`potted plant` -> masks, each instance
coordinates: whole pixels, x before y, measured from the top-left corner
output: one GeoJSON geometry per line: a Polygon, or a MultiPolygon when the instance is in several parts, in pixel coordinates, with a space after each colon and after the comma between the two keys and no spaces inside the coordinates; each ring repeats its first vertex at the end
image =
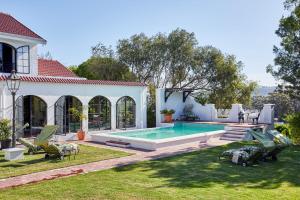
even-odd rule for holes
{"type": "Polygon", "coordinates": [[[9,148],[11,143],[11,138],[10,138],[12,134],[11,130],[10,121],[11,120],[5,119],[1,119],[0,122],[0,137],[1,145],[1,149],[9,148]]]}
{"type": "Polygon", "coordinates": [[[85,136],[85,132],[82,129],[82,121],[87,117],[79,110],[83,110],[81,109],[80,109],[73,107],[74,108],[70,108],[69,111],[75,119],[79,120],[80,122],[80,128],[81,129],[77,130],[77,136],[78,140],[84,140],[85,136]]]}
{"type": "Polygon", "coordinates": [[[164,114],[164,122],[169,123],[173,122],[172,121],[172,116],[175,112],[175,110],[171,109],[170,110],[166,109],[162,110],[161,109],[161,114],[164,114]]]}

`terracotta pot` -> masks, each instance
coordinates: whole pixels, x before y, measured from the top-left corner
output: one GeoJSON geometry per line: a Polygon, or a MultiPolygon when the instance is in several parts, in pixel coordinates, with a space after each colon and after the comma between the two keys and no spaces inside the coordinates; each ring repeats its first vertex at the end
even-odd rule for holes
{"type": "Polygon", "coordinates": [[[78,130],[77,133],[78,140],[84,140],[85,136],[85,132],[82,130],[78,130]]]}
{"type": "Polygon", "coordinates": [[[171,123],[172,121],[172,114],[165,114],[164,117],[166,123],[171,123]]]}

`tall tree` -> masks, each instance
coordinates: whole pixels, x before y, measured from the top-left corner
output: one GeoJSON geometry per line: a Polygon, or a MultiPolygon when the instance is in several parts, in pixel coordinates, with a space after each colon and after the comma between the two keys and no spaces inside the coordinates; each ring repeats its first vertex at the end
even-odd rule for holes
{"type": "Polygon", "coordinates": [[[78,66],[70,66],[69,68],[80,77],[84,77],[93,80],[93,79],[119,81],[136,81],[136,76],[132,73],[127,65],[118,61],[119,60],[115,57],[115,53],[111,46],[107,47],[101,43],[99,43],[92,47],[91,46],[91,51],[92,55],[89,59],[78,66]]]}
{"type": "Polygon", "coordinates": [[[103,80],[124,81],[135,81],[136,79],[134,75],[129,69],[129,67],[119,62],[113,58],[105,57],[98,57],[92,56],[91,58],[81,64],[76,68],[72,67],[71,70],[77,74],[78,76],[93,80],[98,80],[96,79],[103,80]]]}
{"type": "Polygon", "coordinates": [[[300,0],[286,0],[284,4],[287,11],[290,12],[287,16],[282,17],[279,24],[279,27],[276,33],[281,39],[280,47],[274,46],[273,52],[276,56],[274,60],[275,66],[268,66],[266,71],[270,73],[276,78],[283,81],[283,84],[279,85],[279,89],[284,92],[286,92],[292,96],[293,98],[300,99],[300,33],[300,0]]]}
{"type": "Polygon", "coordinates": [[[157,87],[183,87],[189,85],[189,78],[192,67],[197,41],[193,33],[189,33],[182,29],[176,29],[168,35],[160,33],[152,37],[148,37],[143,34],[135,35],[128,39],[120,40],[117,46],[117,51],[120,62],[124,63],[130,67],[132,71],[137,77],[140,82],[152,83],[157,87]]]}
{"type": "Polygon", "coordinates": [[[291,114],[295,112],[299,112],[299,103],[297,100],[293,99],[288,95],[280,92],[275,92],[271,93],[267,96],[254,96],[252,97],[251,108],[260,110],[262,109],[264,104],[273,104],[275,105],[274,110],[274,114],[275,118],[277,118],[281,121],[283,120],[286,115],[291,114]]]}
{"type": "Polygon", "coordinates": [[[214,103],[217,109],[226,109],[230,108],[233,103],[239,103],[249,105],[251,100],[251,95],[256,87],[256,82],[248,82],[245,75],[240,71],[242,71],[243,63],[236,60],[235,56],[231,55],[225,55],[219,50],[210,46],[200,48],[201,56],[199,59],[201,63],[201,68],[205,69],[205,73],[208,77],[206,87],[200,90],[200,95],[197,99],[203,100],[203,90],[207,98],[206,102],[214,103]]]}

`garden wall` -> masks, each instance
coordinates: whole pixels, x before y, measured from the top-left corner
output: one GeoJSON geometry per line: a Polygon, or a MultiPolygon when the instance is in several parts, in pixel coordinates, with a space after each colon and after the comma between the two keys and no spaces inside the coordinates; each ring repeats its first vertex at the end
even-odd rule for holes
{"type": "MultiPolygon", "coordinates": [[[[196,102],[192,96],[188,96],[185,102],[183,102],[183,92],[173,92],[169,97],[165,103],[165,89],[156,89],[156,126],[160,127],[164,119],[164,116],[160,114],[160,111],[164,109],[171,109],[175,110],[173,117],[174,120],[180,120],[183,114],[183,110],[186,105],[192,105],[192,112],[201,119],[199,121],[223,122],[238,122],[238,113],[243,110],[242,104],[232,104],[232,107],[229,112],[227,118],[218,118],[217,111],[214,104],[208,104],[202,105],[196,102]]],[[[274,104],[265,104],[263,109],[261,112],[259,119],[259,123],[273,124],[274,114],[274,104]]]]}

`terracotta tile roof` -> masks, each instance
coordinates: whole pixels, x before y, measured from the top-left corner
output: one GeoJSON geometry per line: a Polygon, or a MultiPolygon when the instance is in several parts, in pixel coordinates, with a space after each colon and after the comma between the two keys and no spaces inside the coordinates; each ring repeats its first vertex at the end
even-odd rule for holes
{"type": "MultiPolygon", "coordinates": [[[[21,81],[27,82],[44,83],[50,83],[69,84],[77,84],[96,85],[106,85],[125,86],[140,86],[142,87],[147,86],[146,84],[138,82],[133,82],[117,81],[97,80],[89,80],[81,78],[65,78],[41,76],[21,76],[21,81]]],[[[7,77],[8,76],[2,75],[0,75],[0,81],[5,81],[7,77]]]]}
{"type": "Polygon", "coordinates": [[[27,27],[21,23],[13,17],[11,15],[0,12],[0,32],[6,33],[19,35],[33,38],[41,40],[44,42],[46,42],[47,41],[35,33],[27,27]]]}
{"type": "Polygon", "coordinates": [[[54,60],[38,59],[38,75],[40,76],[44,76],[63,77],[79,77],[59,62],[60,61],[54,60]]]}

